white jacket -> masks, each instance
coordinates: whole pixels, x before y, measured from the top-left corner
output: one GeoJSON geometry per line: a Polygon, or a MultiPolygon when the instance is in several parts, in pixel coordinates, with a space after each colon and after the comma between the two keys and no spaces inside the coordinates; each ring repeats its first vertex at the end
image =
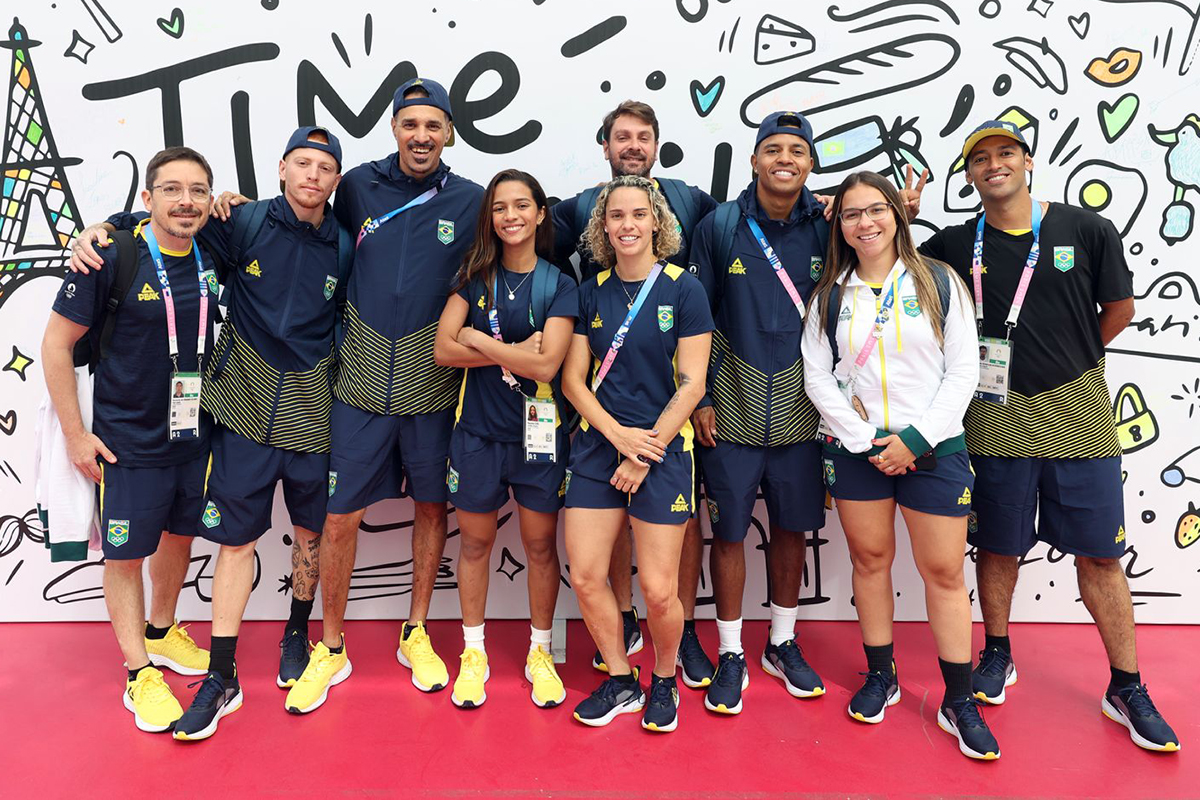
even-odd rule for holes
{"type": "MultiPolygon", "coordinates": [[[[40,516],[45,526],[45,535],[52,562],[86,560],[88,549],[101,550],[101,544],[95,483],[76,468],[70,460],[58,415],[47,392],[38,410],[35,455],[35,498],[40,516]]],[[[86,367],[76,369],[77,397],[85,430],[91,430],[92,412],[92,379],[86,367]]]]}
{"type": "Polygon", "coordinates": [[[899,260],[887,276],[880,297],[853,271],[843,278],[837,329],[839,359],[835,373],[832,367],[832,351],[825,332],[826,318],[814,311],[808,315],[802,343],[806,391],[822,418],[848,451],[859,454],[870,449],[877,429],[900,433],[911,426],[920,437],[905,439],[927,444],[929,449],[963,433],[962,419],[979,381],[978,343],[972,307],[958,279],[951,276],[949,311],[943,325],[944,347],[939,345],[929,321],[916,299],[916,287],[899,260]],[[865,422],[854,409],[844,389],[862,345],[871,334],[878,310],[890,286],[896,293],[891,315],[878,343],[857,376],[857,393],[869,418],[865,422]]]}

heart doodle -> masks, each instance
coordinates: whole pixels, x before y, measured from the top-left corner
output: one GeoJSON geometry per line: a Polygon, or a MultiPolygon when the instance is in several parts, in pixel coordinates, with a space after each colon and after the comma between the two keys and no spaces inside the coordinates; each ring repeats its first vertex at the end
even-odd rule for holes
{"type": "Polygon", "coordinates": [[[17,415],[15,409],[4,415],[0,415],[0,430],[7,435],[13,435],[17,424],[17,415]]]}
{"type": "Polygon", "coordinates": [[[173,38],[178,39],[182,36],[184,28],[184,18],[182,10],[177,7],[172,10],[169,19],[163,18],[157,20],[158,27],[173,38]]]}
{"type": "Polygon", "coordinates": [[[1082,40],[1086,38],[1090,28],[1090,15],[1087,11],[1077,16],[1068,16],[1068,22],[1073,32],[1082,40]]]}
{"type": "Polygon", "coordinates": [[[690,84],[691,91],[690,95],[694,107],[699,116],[705,117],[713,110],[723,91],[725,84],[725,76],[717,76],[706,87],[696,80],[692,80],[690,84]]]}
{"type": "Polygon", "coordinates": [[[1098,105],[1098,112],[1102,133],[1108,143],[1113,143],[1128,129],[1139,107],[1139,97],[1133,93],[1122,96],[1113,106],[1101,101],[1098,105]]]}

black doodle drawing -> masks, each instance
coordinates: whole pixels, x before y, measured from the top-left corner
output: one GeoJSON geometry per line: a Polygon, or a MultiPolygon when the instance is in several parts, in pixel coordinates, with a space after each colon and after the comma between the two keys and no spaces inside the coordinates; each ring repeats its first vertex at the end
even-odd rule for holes
{"type": "Polygon", "coordinates": [[[704,117],[708,116],[716,106],[721,96],[725,86],[725,76],[718,76],[705,85],[696,80],[691,81],[689,88],[693,106],[699,116],[704,117]]]}
{"type": "Polygon", "coordinates": [[[587,52],[605,42],[620,33],[627,26],[627,19],[622,16],[613,16],[597,24],[580,34],[566,41],[562,46],[560,51],[562,56],[566,58],[572,58],[587,52]]]}
{"type": "Polygon", "coordinates": [[[1200,364],[1198,349],[1200,345],[1200,292],[1193,277],[1181,271],[1171,271],[1159,276],[1140,294],[1135,294],[1135,316],[1118,342],[1122,348],[1109,348],[1109,352],[1148,358],[1200,364]]]}
{"type": "Polygon", "coordinates": [[[159,29],[174,39],[178,39],[182,37],[184,30],[184,25],[185,19],[182,10],[177,7],[175,7],[168,18],[160,18],[156,20],[159,29]]]}
{"type": "Polygon", "coordinates": [[[1030,0],[1027,10],[1032,11],[1044,18],[1048,17],[1050,10],[1054,4],[1054,0],[1030,0]]]}
{"type": "Polygon", "coordinates": [[[81,63],[86,64],[89,56],[95,46],[80,35],[79,30],[72,30],[72,40],[63,54],[65,57],[78,59],[81,63]]]}
{"type": "Polygon", "coordinates": [[[508,547],[502,547],[501,558],[501,562],[495,571],[506,576],[510,582],[515,580],[516,576],[521,572],[525,570],[526,566],[514,557],[508,547]]]}
{"type": "Polygon", "coordinates": [[[813,52],[816,48],[815,38],[801,25],[767,13],[762,17],[757,26],[755,35],[754,58],[755,63],[761,65],[776,63],[800,57],[813,52]]]}
{"type": "Polygon", "coordinates": [[[44,530],[36,509],[31,509],[22,515],[6,515],[0,516],[0,559],[15,551],[24,539],[29,539],[36,543],[42,543],[44,539],[44,530]]]}
{"type": "Polygon", "coordinates": [[[1172,394],[1170,398],[1181,401],[1186,401],[1188,405],[1188,419],[1192,419],[1197,408],[1200,407],[1200,377],[1197,377],[1190,388],[1186,383],[1181,385],[1182,394],[1172,394]]]}
{"type": "Polygon", "coordinates": [[[857,120],[827,131],[813,141],[814,172],[826,176],[860,168],[873,169],[890,178],[899,186],[903,186],[906,167],[911,166],[917,175],[930,167],[920,152],[922,137],[915,124],[916,118],[905,121],[897,117],[889,128],[877,115],[857,120]]]}
{"type": "Polygon", "coordinates": [[[1038,42],[1022,37],[1012,37],[993,44],[998,48],[1005,51],[1007,60],[1039,88],[1049,88],[1059,95],[1067,94],[1067,74],[1065,66],[1060,56],[1052,50],[1046,38],[1038,42]]]}
{"type": "MultiPolygon", "coordinates": [[[[885,2],[880,2],[858,11],[842,14],[838,5],[831,5],[827,10],[828,17],[835,22],[851,22],[880,13],[888,13],[899,10],[905,6],[918,6],[935,7],[942,11],[956,24],[961,23],[953,8],[940,0],[889,0],[885,2]]],[[[940,17],[914,13],[892,17],[853,28],[848,32],[860,33],[907,22],[940,22],[940,17]]]]}
{"type": "Polygon", "coordinates": [[[964,84],[957,97],[949,119],[946,124],[939,132],[940,137],[945,138],[958,129],[966,120],[973,108],[975,96],[974,87],[970,84],[964,84]]]}
{"type": "MultiPolygon", "coordinates": [[[[1071,140],[1079,124],[1081,118],[1076,117],[1066,127],[1052,150],[1048,161],[1052,164],[1056,162],[1060,154],[1071,140]]],[[[1070,156],[1062,162],[1064,165],[1070,156]]],[[[1078,148],[1071,153],[1077,152],[1078,148]]]]}
{"type": "Polygon", "coordinates": [[[1091,16],[1089,12],[1084,12],[1076,16],[1069,16],[1068,21],[1069,25],[1078,38],[1082,40],[1086,39],[1088,33],[1090,28],[1091,16]]]}
{"type": "Polygon", "coordinates": [[[876,98],[922,85],[943,75],[959,60],[960,46],[954,38],[937,33],[909,36],[834,59],[775,82],[752,93],[741,105],[741,119],[749,127],[756,127],[765,115],[782,106],[790,106],[809,116],[828,110],[845,107],[860,101],[876,98]],[[888,71],[895,67],[903,67],[893,74],[888,71]]]}
{"type": "MultiPolygon", "coordinates": [[[[379,598],[409,595],[412,591],[413,569],[413,562],[411,558],[406,560],[360,567],[356,567],[352,573],[349,591],[349,601],[360,601],[379,598]]],[[[434,590],[447,589],[452,590],[457,588],[457,581],[454,574],[452,560],[447,557],[442,557],[434,584],[434,590]]]]}
{"type": "Polygon", "coordinates": [[[6,413],[0,415],[0,433],[10,436],[16,431],[17,423],[17,414],[15,409],[11,409],[6,413]]]}
{"type": "Polygon", "coordinates": [[[1153,140],[1167,148],[1165,157],[1168,180],[1174,185],[1174,197],[1164,210],[1160,235],[1169,245],[1187,238],[1191,235],[1194,222],[1194,206],[1185,199],[1187,191],[1200,191],[1200,116],[1192,112],[1173,130],[1163,130],[1150,126],[1149,131],[1153,140]]]}
{"type": "MultiPolygon", "coordinates": [[[[49,602],[68,604],[91,601],[103,601],[102,573],[105,559],[101,558],[96,561],[89,561],[76,564],[52,579],[43,589],[43,599],[49,602]]],[[[209,568],[215,566],[215,555],[206,554],[191,557],[187,577],[181,589],[192,589],[202,603],[211,603],[212,584],[213,576],[209,568]]],[[[261,579],[261,559],[256,551],[252,591],[257,588],[261,579]]]]}
{"type": "Polygon", "coordinates": [[[1112,222],[1122,236],[1128,235],[1146,202],[1148,189],[1146,178],[1135,168],[1122,166],[1102,159],[1090,159],[1075,166],[1065,183],[1064,202],[1101,213],[1112,222]]]}
{"type": "Polygon", "coordinates": [[[101,32],[110,43],[115,43],[123,36],[122,32],[105,9],[98,0],[80,0],[82,4],[89,14],[101,32]]]}
{"type": "Polygon", "coordinates": [[[1186,482],[1200,483],[1200,447],[1194,447],[1180,455],[1160,472],[1160,479],[1163,484],[1172,488],[1178,488],[1186,482]]]}
{"type": "Polygon", "coordinates": [[[983,17],[987,19],[993,19],[997,17],[1002,9],[999,0],[983,0],[978,8],[978,13],[983,17]]]}
{"type": "MultiPolygon", "coordinates": [[[[1186,76],[1200,54],[1200,3],[1195,0],[1103,0],[1103,2],[1117,4],[1151,3],[1158,5],[1169,5],[1183,10],[1188,17],[1186,42],[1183,48],[1177,75],[1186,76]]],[[[1173,27],[1168,33],[1167,43],[1164,49],[1169,50],[1170,37],[1174,32],[1173,27]]],[[[1167,57],[1164,51],[1164,64],[1167,57]]]]}
{"type": "Polygon", "coordinates": [[[718,43],[718,52],[725,50],[726,37],[728,37],[728,52],[732,53],[735,39],[742,17],[738,17],[728,34],[723,31],[718,43]]]}

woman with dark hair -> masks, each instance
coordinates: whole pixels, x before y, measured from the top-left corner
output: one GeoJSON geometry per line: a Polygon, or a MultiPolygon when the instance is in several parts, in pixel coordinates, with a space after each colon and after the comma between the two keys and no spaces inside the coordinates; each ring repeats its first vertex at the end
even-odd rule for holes
{"type": "Polygon", "coordinates": [[[584,620],[608,668],[609,678],[575,709],[574,718],[590,726],[604,726],[620,714],[644,711],[642,727],[663,733],[677,727],[676,657],[683,631],[683,610],[678,595],[679,564],[686,522],[695,513],[692,411],[703,394],[713,326],[703,287],[689,272],[665,261],[679,249],[679,227],[661,192],[648,179],[621,175],[600,191],[585,235],[594,258],[607,269],[581,285],[575,333],[563,369],[563,392],[583,417],[573,446],[566,495],[566,541],[573,584],[584,620]],[[626,655],[620,612],[607,578],[614,543],[631,523],[639,574],[656,655],[648,702],[626,655]]]}
{"type": "Polygon", "coordinates": [[[971,609],[962,571],[973,477],[966,452],[962,420],[978,381],[979,359],[971,306],[961,280],[943,263],[922,258],[916,251],[898,191],[877,173],[858,172],[845,178],[833,200],[833,228],[825,270],[811,298],[802,346],[806,391],[823,417],[824,475],[848,542],[853,568],[853,589],[868,665],[864,684],[853,697],[847,710],[852,718],[869,723],[882,722],[886,708],[901,700],[892,646],[894,599],[890,572],[895,553],[895,512],[898,505],[908,528],[914,559],[925,584],[926,607],[946,688],[938,713],[939,727],[957,737],[962,753],[977,759],[997,759],[1001,753],[971,693],[971,609]]]}
{"type": "Polygon", "coordinates": [[[492,550],[497,532],[497,514],[512,493],[517,501],[521,535],[526,554],[532,636],[524,673],[532,685],[532,701],[543,709],[560,704],[567,695],[550,656],[551,626],[561,577],[556,546],[558,511],[562,508],[568,444],[556,378],[569,344],[579,301],[575,283],[546,260],[554,241],[545,192],[531,175],[512,168],[498,173],[487,186],[474,240],[437,326],[434,357],[438,364],[466,368],[451,442],[447,481],[461,533],[458,578],[465,647],[451,699],[460,708],[476,708],[486,700],[485,684],[490,674],[484,642],[484,621],[492,550]]]}

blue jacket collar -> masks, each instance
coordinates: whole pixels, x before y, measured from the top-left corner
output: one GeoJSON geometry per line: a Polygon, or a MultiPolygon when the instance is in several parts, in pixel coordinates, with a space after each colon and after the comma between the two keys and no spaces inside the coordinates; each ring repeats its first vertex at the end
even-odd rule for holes
{"type": "Polygon", "coordinates": [[[440,160],[437,168],[429,175],[419,181],[404,173],[400,167],[398,153],[393,153],[384,159],[372,163],[375,170],[394,183],[412,186],[419,189],[425,189],[440,181],[450,171],[450,167],[444,160],[440,160]]]}
{"type": "MultiPolygon", "coordinates": [[[[281,194],[271,200],[270,213],[283,224],[291,230],[300,231],[308,224],[300,221],[284,195],[281,194]]],[[[332,241],[336,239],[336,223],[331,205],[326,203],[321,224],[314,229],[315,237],[321,240],[332,241]]]]}
{"type": "MultiPolygon", "coordinates": [[[[817,201],[806,185],[791,211],[785,224],[789,227],[808,220],[823,213],[824,206],[817,201]]],[[[757,177],[739,195],[737,199],[738,206],[745,215],[753,218],[761,223],[765,223],[770,219],[766,212],[762,210],[757,198],[757,177]]]]}

